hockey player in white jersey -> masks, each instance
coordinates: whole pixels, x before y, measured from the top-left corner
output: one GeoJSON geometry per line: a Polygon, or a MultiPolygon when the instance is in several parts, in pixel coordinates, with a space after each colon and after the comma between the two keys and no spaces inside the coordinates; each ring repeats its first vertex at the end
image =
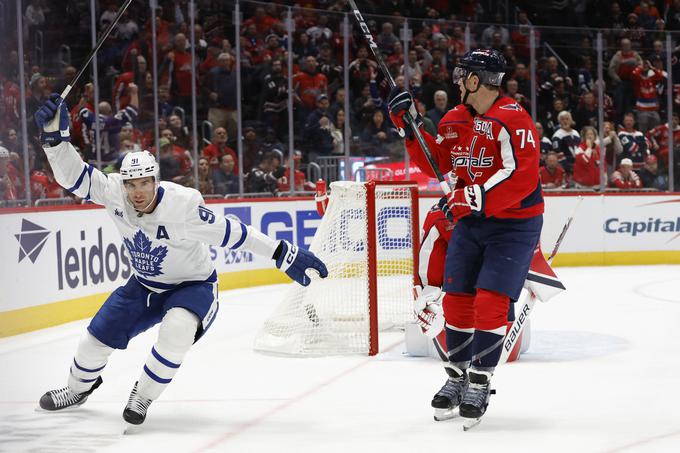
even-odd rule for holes
{"type": "Polygon", "coordinates": [[[159,182],[159,165],[148,151],[128,153],[123,160],[119,174],[105,175],[81,159],[70,142],[68,109],[57,95],[52,95],[35,115],[44,149],[58,182],[66,189],[78,196],[104,206],[118,229],[129,253],[134,273],[127,283],[112,293],[91,321],[76,351],[66,387],[45,393],[40,400],[41,409],[53,411],[81,405],[102,382],[101,374],[111,353],[116,349],[125,349],[130,339],[160,322],[158,338],[132,391],[122,417],[129,423],[137,425],[143,423],[149,406],[171,382],[192,344],[204,334],[214,320],[218,310],[217,276],[209,255],[208,245],[247,250],[274,260],[277,267],[303,286],[310,284],[310,275],[316,273],[325,279],[327,268],[313,253],[296,247],[284,240],[276,241],[249,226],[215,213],[207,207],[198,191],[169,182],[159,182]]]}

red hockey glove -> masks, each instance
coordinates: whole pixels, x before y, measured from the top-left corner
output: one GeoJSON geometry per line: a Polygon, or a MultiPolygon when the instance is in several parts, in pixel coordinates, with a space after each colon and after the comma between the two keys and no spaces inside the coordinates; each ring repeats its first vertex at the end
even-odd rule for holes
{"type": "Polygon", "coordinates": [[[413,131],[411,125],[405,120],[404,116],[407,112],[414,121],[416,127],[420,127],[423,123],[422,116],[417,112],[414,100],[409,92],[395,87],[390,93],[388,99],[388,106],[390,117],[394,125],[400,131],[400,135],[412,138],[413,131]]]}
{"type": "Polygon", "coordinates": [[[450,214],[454,220],[458,220],[471,214],[481,216],[483,212],[485,197],[485,190],[481,185],[473,184],[460,189],[456,189],[447,195],[447,203],[450,214]]]}

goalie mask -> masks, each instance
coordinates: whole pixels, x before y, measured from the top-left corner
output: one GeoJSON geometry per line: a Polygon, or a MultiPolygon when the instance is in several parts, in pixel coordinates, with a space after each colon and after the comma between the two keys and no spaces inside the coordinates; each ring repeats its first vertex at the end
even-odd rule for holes
{"type": "Polygon", "coordinates": [[[159,166],[155,158],[150,152],[145,150],[140,152],[131,152],[126,154],[121,164],[120,173],[123,182],[124,188],[128,194],[128,200],[139,214],[139,216],[154,203],[156,199],[160,182],[159,166]],[[131,196],[130,192],[125,185],[126,181],[136,180],[136,179],[148,177],[153,178],[154,184],[153,195],[150,201],[140,208],[134,200],[130,198],[131,196]]]}

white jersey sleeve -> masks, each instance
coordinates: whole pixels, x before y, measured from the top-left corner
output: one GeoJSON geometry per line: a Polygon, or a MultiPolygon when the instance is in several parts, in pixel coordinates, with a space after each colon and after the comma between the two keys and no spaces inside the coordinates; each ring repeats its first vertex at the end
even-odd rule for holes
{"type": "Polygon", "coordinates": [[[252,227],[246,225],[235,219],[228,218],[214,213],[211,209],[205,206],[203,199],[198,191],[189,199],[186,211],[185,230],[185,235],[187,239],[199,241],[214,246],[226,247],[232,249],[245,249],[263,257],[272,258],[279,242],[274,240],[252,227]]]}
{"type": "Polygon", "coordinates": [[[109,190],[109,185],[119,183],[111,180],[97,169],[82,160],[76,150],[70,142],[62,142],[54,147],[45,147],[43,148],[47,156],[56,180],[63,188],[77,196],[94,202],[101,205],[106,205],[108,201],[108,194],[118,192],[109,190]]]}

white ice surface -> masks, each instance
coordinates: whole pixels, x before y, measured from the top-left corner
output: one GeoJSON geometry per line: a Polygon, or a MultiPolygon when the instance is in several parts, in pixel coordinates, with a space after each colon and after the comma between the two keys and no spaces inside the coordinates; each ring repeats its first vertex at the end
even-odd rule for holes
{"type": "Polygon", "coordinates": [[[46,390],[64,385],[75,348],[87,320],[0,340],[0,451],[75,452],[101,451],[186,452],[211,451],[246,452],[483,452],[680,452],[680,266],[639,266],[627,267],[557,269],[569,290],[546,304],[538,304],[532,315],[532,345],[521,361],[497,368],[493,381],[497,392],[481,425],[464,434],[460,419],[434,423],[429,401],[446,379],[440,364],[433,359],[405,357],[401,333],[381,336],[381,354],[373,358],[355,356],[312,359],[292,359],[261,355],[251,350],[255,332],[280,300],[282,286],[222,292],[219,316],[208,333],[190,352],[171,386],[151,407],[141,431],[124,437],[121,413],[157,333],[154,328],[132,341],[128,350],[115,352],[103,374],[104,383],[81,408],[61,413],[34,412],[38,399],[46,390]]]}

